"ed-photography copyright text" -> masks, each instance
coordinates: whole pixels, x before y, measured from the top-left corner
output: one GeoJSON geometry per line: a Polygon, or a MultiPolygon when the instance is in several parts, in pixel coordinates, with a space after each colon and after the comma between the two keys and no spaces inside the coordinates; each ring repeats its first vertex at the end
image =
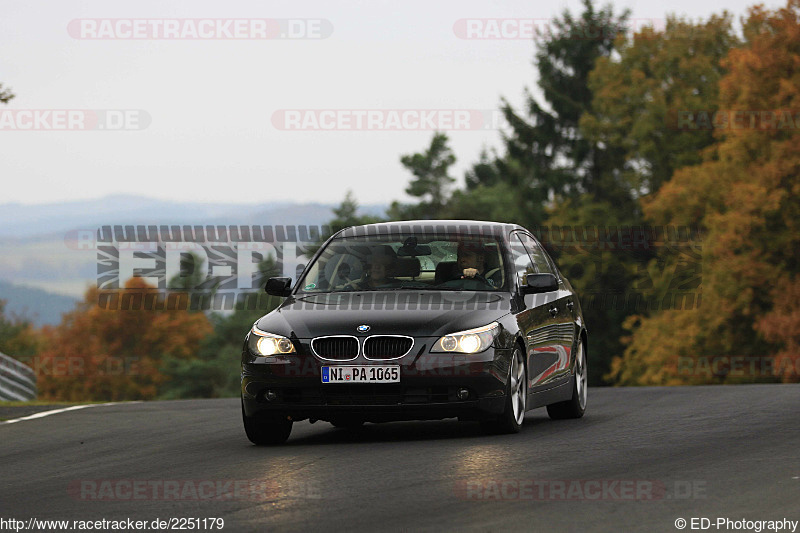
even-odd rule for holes
{"type": "Polygon", "coordinates": [[[752,531],[758,533],[765,531],[772,531],[779,532],[786,531],[794,533],[800,520],[791,520],[784,518],[776,520],[762,520],[734,519],[723,517],[712,518],[702,517],[692,517],[688,518],[677,518],[674,523],[677,530],[704,530],[733,531],[752,531]]]}

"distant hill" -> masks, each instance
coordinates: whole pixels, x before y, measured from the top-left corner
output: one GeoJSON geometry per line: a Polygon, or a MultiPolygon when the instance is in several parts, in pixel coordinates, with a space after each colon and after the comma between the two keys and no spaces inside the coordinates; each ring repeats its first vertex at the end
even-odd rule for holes
{"type": "Polygon", "coordinates": [[[48,323],[54,325],[60,323],[62,313],[72,311],[78,300],[67,296],[52,293],[39,289],[17,285],[0,280],[0,300],[6,300],[5,315],[10,316],[18,316],[28,320],[38,327],[48,323]]]}
{"type": "MultiPolygon", "coordinates": [[[[131,195],[115,195],[93,200],[73,201],[53,204],[27,205],[12,203],[0,204],[0,238],[11,239],[38,237],[60,233],[76,229],[93,229],[101,225],[132,224],[239,224],[284,225],[323,225],[333,218],[332,210],[339,204],[294,204],[283,202],[260,204],[226,204],[166,201],[131,195]]],[[[384,215],[387,205],[369,205],[361,207],[360,212],[365,214],[384,215]]]]}

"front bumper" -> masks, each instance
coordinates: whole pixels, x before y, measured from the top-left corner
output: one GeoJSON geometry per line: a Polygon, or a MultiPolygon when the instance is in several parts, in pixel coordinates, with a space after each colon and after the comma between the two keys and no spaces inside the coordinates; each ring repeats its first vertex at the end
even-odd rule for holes
{"type": "Polygon", "coordinates": [[[509,355],[506,350],[491,348],[479,354],[431,353],[424,349],[395,360],[377,361],[360,358],[349,361],[334,362],[322,360],[311,354],[305,342],[301,354],[270,358],[249,358],[242,366],[242,396],[245,413],[249,417],[269,413],[301,420],[306,418],[329,420],[345,417],[377,422],[400,420],[438,419],[454,417],[477,420],[501,414],[504,408],[509,355]],[[400,365],[400,383],[363,384],[321,383],[321,367],[343,365],[400,365]],[[458,396],[458,391],[466,389],[469,395],[463,399],[458,396]]]}

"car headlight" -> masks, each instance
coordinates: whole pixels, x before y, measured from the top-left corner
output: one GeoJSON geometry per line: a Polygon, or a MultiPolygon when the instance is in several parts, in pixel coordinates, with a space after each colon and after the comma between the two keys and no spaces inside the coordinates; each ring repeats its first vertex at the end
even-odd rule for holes
{"type": "Polygon", "coordinates": [[[499,330],[500,326],[496,321],[488,325],[473,329],[450,334],[442,337],[436,342],[431,350],[433,352],[474,353],[482,352],[490,346],[499,330]]]}
{"type": "Polygon", "coordinates": [[[283,336],[277,335],[260,330],[254,325],[251,331],[248,343],[250,351],[255,354],[262,356],[268,356],[289,354],[296,353],[294,346],[290,339],[283,336]]]}

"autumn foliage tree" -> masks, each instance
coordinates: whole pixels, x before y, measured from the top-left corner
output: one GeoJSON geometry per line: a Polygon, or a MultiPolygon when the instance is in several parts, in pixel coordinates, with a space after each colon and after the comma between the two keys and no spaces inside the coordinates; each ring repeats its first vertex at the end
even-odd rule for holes
{"type": "Polygon", "coordinates": [[[201,341],[211,332],[211,325],[204,314],[163,308],[164,295],[138,278],[131,278],[121,292],[119,301],[140,302],[138,306],[134,303],[128,310],[106,309],[98,304],[100,293],[97,288],[89,288],[84,299],[73,312],[66,314],[58,327],[45,329],[45,345],[34,366],[37,373],[40,398],[73,401],[96,400],[138,400],[155,398],[166,378],[162,370],[163,361],[167,358],[188,360],[196,357],[201,341]]]}
{"type": "MultiPolygon", "coordinates": [[[[624,357],[614,362],[614,377],[622,384],[653,384],[703,381],[703,377],[690,372],[684,375],[676,369],[681,357],[696,360],[721,356],[741,356],[764,362],[749,379],[769,379],[772,372],[784,381],[800,381],[800,310],[797,303],[800,290],[800,124],[796,120],[800,106],[800,0],[789,0],[787,7],[770,12],[761,7],[752,8],[744,25],[744,45],[730,51],[722,64],[728,71],[719,82],[719,109],[725,116],[714,121],[715,143],[705,150],[701,164],[677,170],[671,180],[645,205],[645,212],[656,224],[697,225],[705,232],[702,251],[703,278],[703,301],[701,309],[663,313],[629,324],[634,330],[624,357]]],[[[705,381],[717,381],[726,377],[715,375],[705,381]]]]}
{"type": "Polygon", "coordinates": [[[581,132],[593,142],[618,148],[623,156],[616,169],[630,189],[638,196],[656,192],[669,180],[676,169],[702,162],[702,150],[714,142],[713,132],[710,128],[676,129],[676,110],[706,110],[712,112],[717,109],[719,96],[719,81],[726,71],[720,62],[738,42],[732,28],[730,15],[724,13],[696,23],[670,16],[663,29],[644,27],[631,36],[622,33],[616,40],[617,55],[599,57],[596,66],[589,76],[588,83],[593,95],[591,109],[580,118],[581,132]]]}
{"type": "MultiPolygon", "coordinates": [[[[628,196],[624,202],[603,200],[602,196],[588,194],[560,201],[549,210],[548,226],[627,228],[641,227],[647,222],[642,215],[641,200],[658,191],[672,176],[676,169],[702,162],[702,150],[715,142],[711,129],[678,130],[673,119],[676,110],[690,109],[717,110],[719,81],[726,71],[720,62],[737,42],[731,26],[731,16],[724,14],[697,23],[670,16],[664,28],[645,27],[631,35],[620,33],[615,42],[616,53],[600,56],[587,79],[592,101],[580,118],[580,129],[587,141],[616,156],[605,172],[614,176],[628,196]]],[[[585,318],[592,331],[600,331],[592,340],[593,365],[589,366],[593,384],[602,382],[601,376],[608,373],[612,359],[624,352],[625,326],[640,322],[640,314],[651,315],[664,307],[673,308],[678,291],[687,287],[686,273],[696,266],[687,264],[687,257],[697,252],[689,247],[696,243],[681,243],[681,251],[666,242],[604,250],[587,241],[580,253],[564,253],[557,259],[582,297],[585,318]]],[[[636,374],[651,372],[649,367],[636,368],[636,374]]]]}

